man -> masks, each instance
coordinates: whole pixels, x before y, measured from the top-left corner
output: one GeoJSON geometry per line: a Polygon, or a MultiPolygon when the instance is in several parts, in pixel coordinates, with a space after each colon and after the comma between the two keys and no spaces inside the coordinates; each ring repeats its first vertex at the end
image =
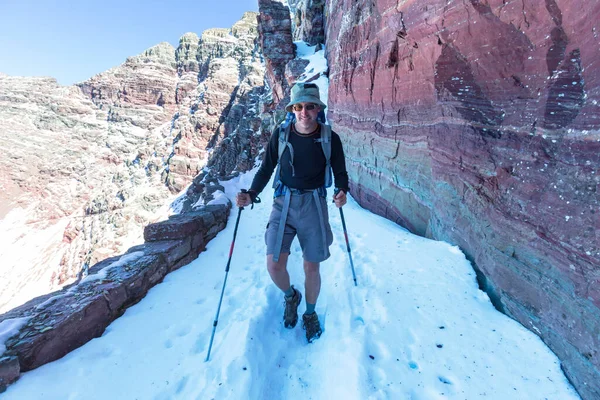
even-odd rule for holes
{"type": "MultiPolygon", "coordinates": [[[[328,219],[325,184],[331,178],[324,150],[322,131],[327,132],[330,128],[317,122],[318,115],[326,106],[320,99],[318,85],[307,83],[298,83],[291,89],[291,100],[285,110],[294,112],[295,120],[286,136],[285,129],[277,128],[273,133],[262,163],[247,193],[238,193],[236,200],[238,207],[244,207],[252,203],[267,184],[276,166],[279,173],[276,177],[273,207],[265,235],[267,250],[267,268],[272,280],[284,293],[285,301],[284,324],[286,328],[294,328],[298,319],[297,309],[303,295],[291,283],[286,266],[292,241],[297,234],[303,252],[305,279],[306,311],[303,316],[303,324],[309,344],[323,333],[315,309],[321,286],[320,263],[330,257],[329,247],[334,240],[328,219]]],[[[331,155],[329,160],[338,192],[334,197],[335,206],[342,207],[345,203],[348,190],[348,178],[342,144],[338,135],[331,131],[330,144],[331,155]]]]}

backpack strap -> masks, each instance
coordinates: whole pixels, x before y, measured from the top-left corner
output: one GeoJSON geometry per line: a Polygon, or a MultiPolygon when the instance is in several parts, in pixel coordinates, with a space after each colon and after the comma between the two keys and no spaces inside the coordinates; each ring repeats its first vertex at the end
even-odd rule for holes
{"type": "Polygon", "coordinates": [[[293,163],[294,157],[294,153],[292,145],[289,142],[289,137],[291,126],[295,119],[294,113],[288,113],[284,122],[280,125],[279,130],[278,150],[278,154],[277,167],[273,184],[273,188],[276,188],[280,180],[280,161],[283,154],[286,148],[288,148],[290,152],[290,165],[292,169],[292,176],[296,175],[295,174],[293,163]]]}
{"type": "Polygon", "coordinates": [[[291,191],[287,190],[283,201],[279,224],[275,243],[275,247],[273,255],[273,261],[278,263],[281,252],[285,230],[288,212],[291,199],[291,191]]]}
{"type": "Polygon", "coordinates": [[[328,251],[329,247],[327,244],[327,232],[325,226],[325,221],[323,207],[319,193],[318,195],[319,190],[313,190],[313,198],[314,198],[318,214],[320,225],[322,237],[322,246],[324,254],[323,254],[325,258],[328,258],[328,251]]]}
{"type": "Polygon", "coordinates": [[[317,140],[321,142],[322,149],[326,159],[325,182],[325,187],[329,187],[333,184],[331,165],[331,147],[332,149],[331,141],[332,133],[331,126],[327,124],[320,123],[321,127],[321,138],[317,140]]]}

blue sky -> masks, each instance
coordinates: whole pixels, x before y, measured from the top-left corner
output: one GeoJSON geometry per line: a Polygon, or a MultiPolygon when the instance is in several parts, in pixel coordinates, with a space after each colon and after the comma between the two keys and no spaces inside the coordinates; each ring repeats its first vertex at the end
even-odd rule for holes
{"type": "Polygon", "coordinates": [[[61,84],[66,85],[85,80],[98,73],[120,64],[129,56],[133,56],[158,43],[165,41],[177,46],[179,38],[186,32],[200,33],[208,28],[218,27],[227,28],[240,19],[245,11],[258,11],[258,0],[180,0],[174,3],[161,0],[17,0],[0,0],[0,71],[10,75],[33,76],[53,76],[61,84]]]}

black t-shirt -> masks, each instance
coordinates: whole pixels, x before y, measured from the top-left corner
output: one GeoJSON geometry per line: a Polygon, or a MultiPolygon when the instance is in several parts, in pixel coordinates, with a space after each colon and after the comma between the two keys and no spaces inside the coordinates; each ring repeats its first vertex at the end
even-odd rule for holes
{"type": "MultiPolygon", "coordinates": [[[[290,163],[290,153],[288,148],[282,155],[280,174],[280,179],[288,187],[299,189],[315,189],[324,185],[326,161],[320,141],[320,125],[312,134],[299,134],[292,125],[288,139],[294,151],[293,172],[290,163]]],[[[279,128],[273,132],[262,163],[252,182],[251,189],[259,193],[264,189],[277,165],[279,138],[279,128]]],[[[348,193],[348,177],[345,165],[345,160],[341,141],[339,135],[332,131],[331,156],[330,162],[332,167],[335,186],[348,193]]]]}

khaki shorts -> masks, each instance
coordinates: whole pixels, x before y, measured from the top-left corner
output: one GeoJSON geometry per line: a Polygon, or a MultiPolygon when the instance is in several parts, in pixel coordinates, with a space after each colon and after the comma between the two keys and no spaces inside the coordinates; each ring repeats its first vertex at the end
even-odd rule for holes
{"type": "MultiPolygon", "coordinates": [[[[333,243],[333,236],[329,222],[326,199],[319,196],[324,218],[326,247],[324,248],[323,234],[315,201],[312,192],[301,194],[292,194],[280,253],[289,253],[293,239],[297,235],[303,254],[304,260],[317,263],[330,258],[329,246],[333,243]]],[[[284,195],[273,199],[273,206],[265,236],[265,240],[267,247],[267,255],[273,255],[276,245],[276,241],[284,199],[284,195]]]]}

